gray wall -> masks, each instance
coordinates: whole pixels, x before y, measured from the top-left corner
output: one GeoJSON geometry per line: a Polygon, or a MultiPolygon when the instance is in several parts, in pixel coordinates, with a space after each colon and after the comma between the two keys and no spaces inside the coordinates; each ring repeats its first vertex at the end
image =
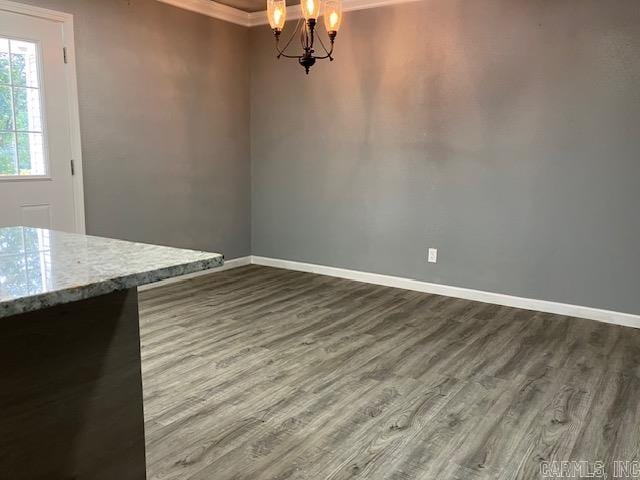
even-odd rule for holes
{"type": "Polygon", "coordinates": [[[231,258],[250,254],[250,198],[248,29],[183,10],[152,0],[21,0],[30,3],[74,14],[83,152],[87,233],[133,240],[218,251],[231,258]]]}
{"type": "Polygon", "coordinates": [[[347,13],[337,43],[336,62],[316,65],[308,78],[294,61],[274,60],[271,34],[267,27],[251,28],[251,119],[253,254],[407,277],[433,282],[640,314],[640,2],[634,0],[427,0],[416,3],[347,13]],[[439,247],[439,264],[428,264],[425,259],[428,246],[439,247]]]}

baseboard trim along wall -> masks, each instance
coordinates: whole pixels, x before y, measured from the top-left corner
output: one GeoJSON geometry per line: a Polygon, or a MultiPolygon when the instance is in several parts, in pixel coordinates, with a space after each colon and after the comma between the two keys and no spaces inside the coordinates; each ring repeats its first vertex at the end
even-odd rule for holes
{"type": "Polygon", "coordinates": [[[151,284],[145,285],[138,288],[139,291],[143,291],[175,283],[194,278],[228,270],[251,264],[251,256],[246,256],[229,260],[225,260],[223,266],[208,270],[200,271],[176,277],[174,277],[151,284]]]}
{"type": "Polygon", "coordinates": [[[251,263],[253,264],[332,276],[367,283],[464,299],[555,314],[581,318],[636,328],[640,328],[640,315],[636,315],[594,308],[514,296],[426,282],[400,277],[371,273],[340,268],[258,256],[251,256],[251,263]]]}
{"type": "Polygon", "coordinates": [[[211,274],[251,264],[324,275],[378,285],[452,297],[518,308],[586,319],[635,328],[640,328],[640,315],[631,314],[543,300],[534,299],[432,283],[400,277],[359,271],[294,261],[257,256],[248,256],[225,261],[224,266],[211,270],[203,271],[169,279],[138,288],[142,291],[205,275],[211,274]]]}

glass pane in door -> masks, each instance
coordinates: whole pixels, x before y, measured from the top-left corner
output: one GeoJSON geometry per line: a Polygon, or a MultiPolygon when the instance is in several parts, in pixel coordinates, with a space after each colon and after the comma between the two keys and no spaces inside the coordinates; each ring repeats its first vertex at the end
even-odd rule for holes
{"type": "Polygon", "coordinates": [[[39,73],[38,44],[31,42],[0,37],[0,178],[10,176],[45,176],[48,169],[45,148],[45,134],[43,126],[43,105],[39,73]]]}

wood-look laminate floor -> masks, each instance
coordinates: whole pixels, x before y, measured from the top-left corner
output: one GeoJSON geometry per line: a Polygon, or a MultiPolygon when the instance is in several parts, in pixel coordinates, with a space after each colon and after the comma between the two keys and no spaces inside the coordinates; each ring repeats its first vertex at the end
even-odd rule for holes
{"type": "Polygon", "coordinates": [[[148,473],[150,480],[305,479],[541,479],[541,461],[604,461],[612,479],[613,460],[640,461],[640,330],[582,320],[263,267],[249,266],[142,292],[140,298],[148,473]]]}

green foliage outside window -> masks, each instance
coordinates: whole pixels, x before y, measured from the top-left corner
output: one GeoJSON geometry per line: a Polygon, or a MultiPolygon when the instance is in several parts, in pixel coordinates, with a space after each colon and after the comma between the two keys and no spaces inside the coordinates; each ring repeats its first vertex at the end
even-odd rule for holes
{"type": "Polygon", "coordinates": [[[8,53],[0,53],[0,175],[31,174],[31,153],[29,134],[25,132],[30,129],[28,114],[28,89],[23,86],[27,86],[26,55],[13,54],[10,62],[8,53]],[[16,163],[19,159],[19,171],[16,171],[16,163]]]}

